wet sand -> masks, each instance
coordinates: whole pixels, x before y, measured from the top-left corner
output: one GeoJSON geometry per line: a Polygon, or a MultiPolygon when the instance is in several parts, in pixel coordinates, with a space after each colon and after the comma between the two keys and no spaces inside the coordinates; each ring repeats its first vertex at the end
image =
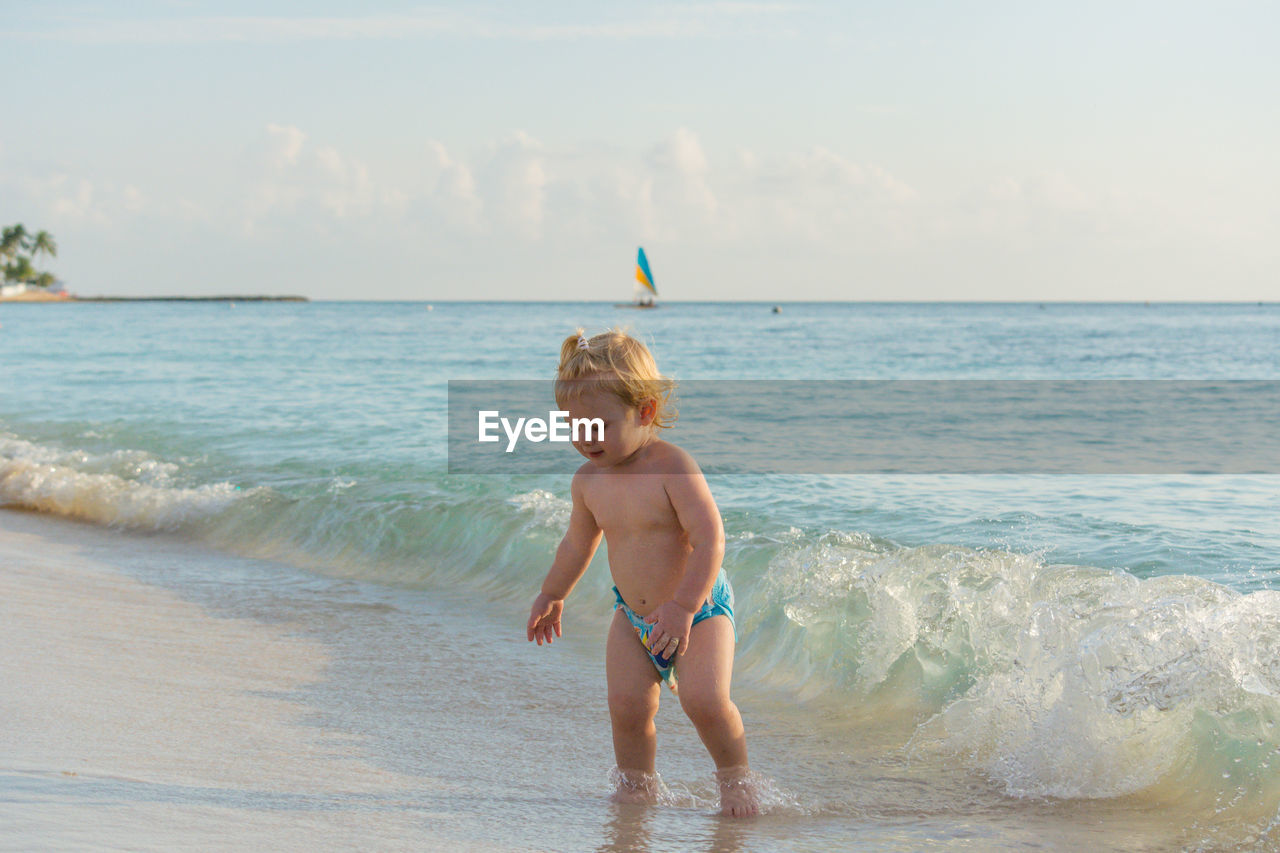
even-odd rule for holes
{"type": "Polygon", "coordinates": [[[422,784],[369,764],[346,734],[307,724],[312,709],[294,697],[297,690],[322,678],[329,660],[323,646],[298,636],[289,625],[218,617],[168,591],[127,577],[83,544],[57,543],[33,530],[43,519],[6,512],[0,514],[0,715],[0,820],[3,849],[53,849],[304,848],[310,844],[343,847],[429,845],[430,837],[412,814],[371,807],[401,798],[408,786],[422,784]]]}

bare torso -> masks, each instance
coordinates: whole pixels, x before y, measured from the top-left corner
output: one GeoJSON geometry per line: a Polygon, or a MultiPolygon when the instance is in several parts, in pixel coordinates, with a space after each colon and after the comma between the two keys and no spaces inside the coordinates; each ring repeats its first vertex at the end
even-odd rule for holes
{"type": "Polygon", "coordinates": [[[612,578],[625,602],[642,617],[658,605],[673,598],[684,573],[691,548],[689,539],[669,499],[664,482],[672,460],[673,447],[659,441],[647,447],[643,456],[628,465],[626,471],[586,469],[582,497],[605,536],[612,578]]]}

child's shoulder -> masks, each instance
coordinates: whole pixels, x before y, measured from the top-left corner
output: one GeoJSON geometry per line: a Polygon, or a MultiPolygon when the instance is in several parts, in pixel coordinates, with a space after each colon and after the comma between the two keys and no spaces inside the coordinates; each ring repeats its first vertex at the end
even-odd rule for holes
{"type": "Polygon", "coordinates": [[[585,462],[579,467],[574,474],[571,481],[572,486],[580,487],[593,477],[599,470],[589,462],[585,462]]]}
{"type": "Polygon", "coordinates": [[[647,461],[653,466],[655,473],[685,475],[702,473],[695,459],[686,451],[678,446],[666,441],[659,439],[650,444],[650,457],[647,461]]]}

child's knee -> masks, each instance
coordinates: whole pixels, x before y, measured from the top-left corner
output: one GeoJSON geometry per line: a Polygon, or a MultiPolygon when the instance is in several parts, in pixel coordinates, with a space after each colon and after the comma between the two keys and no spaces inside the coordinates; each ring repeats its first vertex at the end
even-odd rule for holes
{"type": "Polygon", "coordinates": [[[736,712],[736,708],[726,695],[714,690],[702,691],[682,689],[680,696],[682,708],[689,719],[699,730],[721,726],[732,720],[736,712]]]}
{"type": "Polygon", "coordinates": [[[608,701],[611,718],[615,727],[631,730],[645,730],[652,724],[658,709],[657,697],[652,695],[652,691],[641,693],[626,691],[610,691],[608,701]]]}

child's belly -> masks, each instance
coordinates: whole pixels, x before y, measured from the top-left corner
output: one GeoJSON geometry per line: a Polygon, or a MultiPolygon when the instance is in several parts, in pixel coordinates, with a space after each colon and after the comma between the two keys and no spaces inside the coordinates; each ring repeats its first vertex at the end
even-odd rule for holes
{"type": "Polygon", "coordinates": [[[614,543],[607,540],[609,564],[613,581],[624,601],[640,616],[646,615],[659,605],[673,598],[683,576],[689,549],[682,540],[657,541],[626,537],[631,541],[614,543]]]}

